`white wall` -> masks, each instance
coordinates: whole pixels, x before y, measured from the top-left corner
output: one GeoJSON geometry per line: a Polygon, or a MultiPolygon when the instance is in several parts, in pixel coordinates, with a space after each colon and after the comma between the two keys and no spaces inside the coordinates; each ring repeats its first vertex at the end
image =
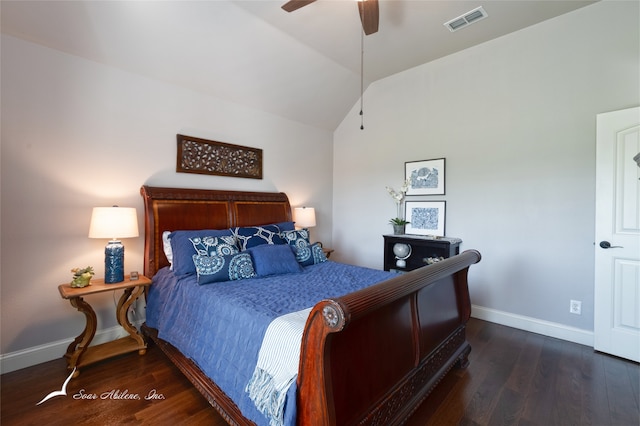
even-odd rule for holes
{"type": "MultiPolygon", "coordinates": [[[[312,230],[312,236],[331,245],[332,179],[332,133],[327,132],[98,64],[7,36],[2,36],[1,245],[1,351],[5,362],[32,350],[50,346],[55,357],[63,356],[59,348],[82,331],[86,318],[59,296],[57,285],[70,281],[72,267],[94,265],[98,277],[104,275],[104,241],[87,239],[91,207],[114,205],[137,207],[141,232],[143,228],[143,208],[139,190],[142,184],[166,186],[287,192],[293,205],[315,206],[319,225],[312,230]],[[176,173],[176,134],[183,134],[264,149],[264,180],[230,178],[176,173]]],[[[115,326],[113,294],[103,294],[86,298],[97,310],[100,331],[115,326]]],[[[142,270],[143,240],[139,238],[126,240],[125,271],[142,270]]]]}
{"type": "MultiPolygon", "coordinates": [[[[563,336],[563,328],[576,341],[588,344],[593,328],[594,271],[595,114],[640,105],[640,67],[639,2],[605,1],[373,83],[365,93],[365,130],[360,130],[357,104],[334,134],[334,237],[335,259],[382,269],[382,234],[393,232],[387,221],[396,215],[395,205],[384,189],[386,185],[398,188],[403,180],[404,162],[446,157],[446,196],[411,197],[412,200],[446,200],[446,234],[464,239],[462,249],[476,248],[483,254],[482,262],[471,267],[470,280],[474,315],[491,318],[513,325],[527,322],[530,329],[563,336]],[[569,299],[582,300],[582,316],[569,314],[569,299]]],[[[490,18],[476,25],[490,25],[490,18]]]]}

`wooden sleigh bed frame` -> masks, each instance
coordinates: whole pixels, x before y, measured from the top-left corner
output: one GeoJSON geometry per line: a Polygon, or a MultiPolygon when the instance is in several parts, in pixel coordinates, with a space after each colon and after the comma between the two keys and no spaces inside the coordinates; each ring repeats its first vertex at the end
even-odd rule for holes
{"type": "MultiPolygon", "coordinates": [[[[463,368],[467,366],[470,347],[465,336],[465,326],[471,311],[467,279],[468,267],[480,260],[480,254],[473,249],[438,263],[403,274],[368,288],[337,298],[319,302],[313,308],[304,330],[297,383],[297,424],[302,425],[348,425],[352,424],[391,425],[405,422],[449,370],[456,364],[463,368]]],[[[141,190],[145,207],[145,275],[151,277],[168,263],[163,251],[162,231],[196,229],[218,229],[292,221],[291,208],[286,194],[167,188],[143,186],[141,190]]],[[[168,343],[157,337],[157,330],[145,326],[143,330],[219,412],[229,424],[247,425],[252,423],[245,418],[234,403],[189,359],[168,343]]]]}

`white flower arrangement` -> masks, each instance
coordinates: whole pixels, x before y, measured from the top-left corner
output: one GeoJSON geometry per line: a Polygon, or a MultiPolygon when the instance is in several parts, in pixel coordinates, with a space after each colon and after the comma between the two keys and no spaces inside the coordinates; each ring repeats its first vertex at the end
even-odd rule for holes
{"type": "Polygon", "coordinates": [[[389,194],[394,200],[397,206],[397,217],[390,220],[390,224],[401,225],[410,223],[403,219],[402,214],[401,204],[405,196],[410,184],[409,180],[405,180],[399,191],[396,190],[386,185],[386,189],[389,194]]]}

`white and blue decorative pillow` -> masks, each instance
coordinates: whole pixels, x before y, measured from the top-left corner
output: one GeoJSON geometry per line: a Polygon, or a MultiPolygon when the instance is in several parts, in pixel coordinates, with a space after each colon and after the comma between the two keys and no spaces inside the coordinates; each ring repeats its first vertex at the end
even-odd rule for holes
{"type": "Polygon", "coordinates": [[[269,225],[246,227],[240,227],[232,228],[233,234],[241,251],[243,251],[256,246],[266,244],[285,244],[285,242],[280,236],[281,229],[277,225],[273,224],[274,225],[269,225]]]}
{"type": "MultiPolygon", "coordinates": [[[[197,249],[191,239],[217,238],[224,237],[233,238],[233,233],[228,229],[224,230],[191,230],[175,231],[170,234],[169,238],[173,256],[172,269],[176,275],[181,276],[191,274],[195,274],[196,270],[193,261],[192,256],[197,253],[197,249]]],[[[229,242],[232,240],[226,240],[229,242]]],[[[236,247],[236,252],[238,251],[236,247]]]]}
{"type": "Polygon", "coordinates": [[[307,229],[300,229],[302,230],[286,231],[281,233],[282,238],[293,248],[298,262],[303,266],[307,266],[319,263],[325,262],[327,259],[320,243],[311,244],[309,241],[309,233],[307,229]]]}
{"type": "Polygon", "coordinates": [[[309,236],[309,232],[307,228],[299,230],[284,231],[279,235],[285,240],[287,244],[297,249],[301,249],[310,245],[309,236]]]}
{"type": "Polygon", "coordinates": [[[251,248],[246,251],[251,254],[254,264],[254,268],[258,276],[266,276],[301,272],[302,268],[297,260],[292,247],[286,244],[277,245],[263,244],[251,248]]]}
{"type": "Polygon", "coordinates": [[[216,255],[219,256],[235,254],[239,252],[236,242],[235,237],[231,236],[221,236],[217,237],[211,236],[207,236],[201,237],[200,236],[189,239],[191,242],[198,255],[212,256],[216,255]]]}
{"type": "Polygon", "coordinates": [[[173,256],[170,238],[171,231],[164,231],[162,235],[163,246],[163,250],[168,261],[170,265],[170,269],[173,270],[173,256]]]}
{"type": "Polygon", "coordinates": [[[303,266],[307,266],[322,263],[327,261],[327,258],[324,252],[320,243],[313,243],[306,247],[296,248],[296,260],[303,266]]]}
{"type": "Polygon", "coordinates": [[[193,260],[197,273],[197,280],[199,285],[208,284],[218,282],[241,280],[251,278],[256,276],[251,256],[249,253],[233,253],[235,254],[217,255],[210,256],[201,254],[193,254],[193,260]]]}

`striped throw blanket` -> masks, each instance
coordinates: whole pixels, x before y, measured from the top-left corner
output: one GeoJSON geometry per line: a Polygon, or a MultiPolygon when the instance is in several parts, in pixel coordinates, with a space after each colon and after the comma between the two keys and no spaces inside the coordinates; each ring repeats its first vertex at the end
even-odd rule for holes
{"type": "Polygon", "coordinates": [[[284,421],[284,404],[287,391],[297,376],[299,363],[301,341],[305,324],[311,309],[302,310],[281,316],[273,320],[267,328],[259,353],[257,364],[252,377],[245,390],[260,412],[264,414],[270,421],[270,426],[282,426],[284,421]]]}

